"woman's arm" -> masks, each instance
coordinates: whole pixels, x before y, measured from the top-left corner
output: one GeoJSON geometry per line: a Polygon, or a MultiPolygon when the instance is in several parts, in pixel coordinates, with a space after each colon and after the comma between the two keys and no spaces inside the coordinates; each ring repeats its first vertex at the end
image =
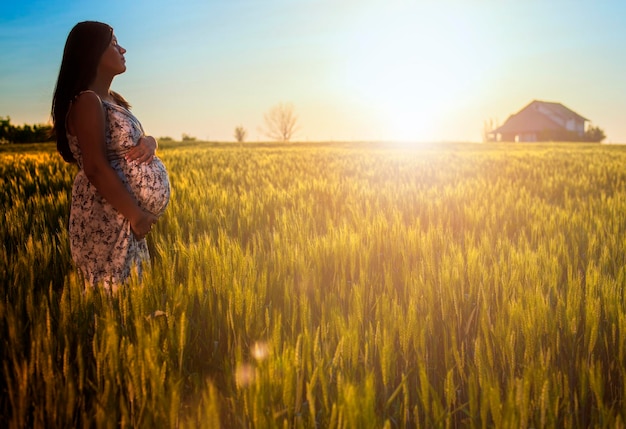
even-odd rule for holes
{"type": "Polygon", "coordinates": [[[88,179],[105,199],[126,218],[130,221],[132,231],[138,239],[142,239],[149,232],[152,225],[157,219],[154,215],[140,208],[135,198],[125,186],[119,176],[111,166],[107,158],[105,136],[105,116],[100,100],[94,92],[84,92],[75,100],[70,111],[69,126],[71,133],[77,137],[83,158],[83,168],[88,179]]]}

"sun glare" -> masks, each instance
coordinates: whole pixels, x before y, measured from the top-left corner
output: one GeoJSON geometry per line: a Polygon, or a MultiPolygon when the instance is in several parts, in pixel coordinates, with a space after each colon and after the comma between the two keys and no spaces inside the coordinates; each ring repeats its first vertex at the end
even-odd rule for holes
{"type": "Polygon", "coordinates": [[[370,26],[355,28],[344,64],[347,87],[361,100],[373,106],[385,128],[380,132],[385,140],[408,141],[433,141],[441,139],[442,129],[450,125],[451,113],[461,103],[465,103],[477,89],[481,60],[480,50],[483,46],[474,26],[470,26],[471,18],[462,12],[457,15],[437,9],[424,10],[424,8],[407,6],[402,10],[395,9],[383,16],[370,16],[365,20],[370,26]]]}

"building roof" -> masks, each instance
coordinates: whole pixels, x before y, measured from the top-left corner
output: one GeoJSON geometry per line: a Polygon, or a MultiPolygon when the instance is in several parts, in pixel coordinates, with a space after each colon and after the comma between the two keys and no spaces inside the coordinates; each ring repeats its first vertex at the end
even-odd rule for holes
{"type": "Polygon", "coordinates": [[[492,133],[507,134],[516,134],[540,132],[546,130],[557,130],[565,128],[555,121],[548,115],[540,111],[541,108],[548,110],[555,116],[561,117],[565,121],[569,119],[575,119],[581,121],[589,120],[566,107],[560,103],[540,101],[535,100],[517,113],[509,117],[502,126],[492,131],[492,133]]]}
{"type": "Polygon", "coordinates": [[[548,116],[535,110],[527,109],[520,112],[509,117],[502,126],[493,131],[494,133],[507,134],[511,133],[515,134],[537,132],[548,129],[549,130],[562,129],[563,127],[554,121],[548,116]]]}
{"type": "Polygon", "coordinates": [[[563,105],[563,104],[555,102],[549,102],[535,100],[525,107],[528,107],[540,105],[552,111],[556,115],[561,117],[565,119],[576,119],[582,121],[588,121],[588,119],[582,116],[563,105]]]}

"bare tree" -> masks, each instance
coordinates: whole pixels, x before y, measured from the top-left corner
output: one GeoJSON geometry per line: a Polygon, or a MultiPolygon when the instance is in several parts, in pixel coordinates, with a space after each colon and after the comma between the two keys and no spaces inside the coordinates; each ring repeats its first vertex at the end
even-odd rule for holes
{"type": "Polygon", "coordinates": [[[237,142],[242,144],[245,140],[247,133],[246,129],[241,125],[240,125],[235,128],[235,130],[234,135],[237,142]]]}
{"type": "Polygon", "coordinates": [[[279,103],[270,109],[264,116],[266,129],[263,132],[270,138],[282,142],[289,142],[294,136],[299,127],[297,123],[298,119],[293,104],[289,103],[279,103]]]}

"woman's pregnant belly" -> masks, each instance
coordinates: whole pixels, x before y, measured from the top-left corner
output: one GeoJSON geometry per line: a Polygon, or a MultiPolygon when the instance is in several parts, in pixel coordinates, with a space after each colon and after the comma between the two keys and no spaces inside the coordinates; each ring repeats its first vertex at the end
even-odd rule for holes
{"type": "Polygon", "coordinates": [[[133,164],[121,159],[118,166],[114,166],[118,172],[121,172],[129,188],[137,199],[141,207],[157,216],[161,216],[169,203],[170,195],[170,188],[169,177],[165,167],[161,160],[155,156],[151,162],[147,164],[133,164]]]}

